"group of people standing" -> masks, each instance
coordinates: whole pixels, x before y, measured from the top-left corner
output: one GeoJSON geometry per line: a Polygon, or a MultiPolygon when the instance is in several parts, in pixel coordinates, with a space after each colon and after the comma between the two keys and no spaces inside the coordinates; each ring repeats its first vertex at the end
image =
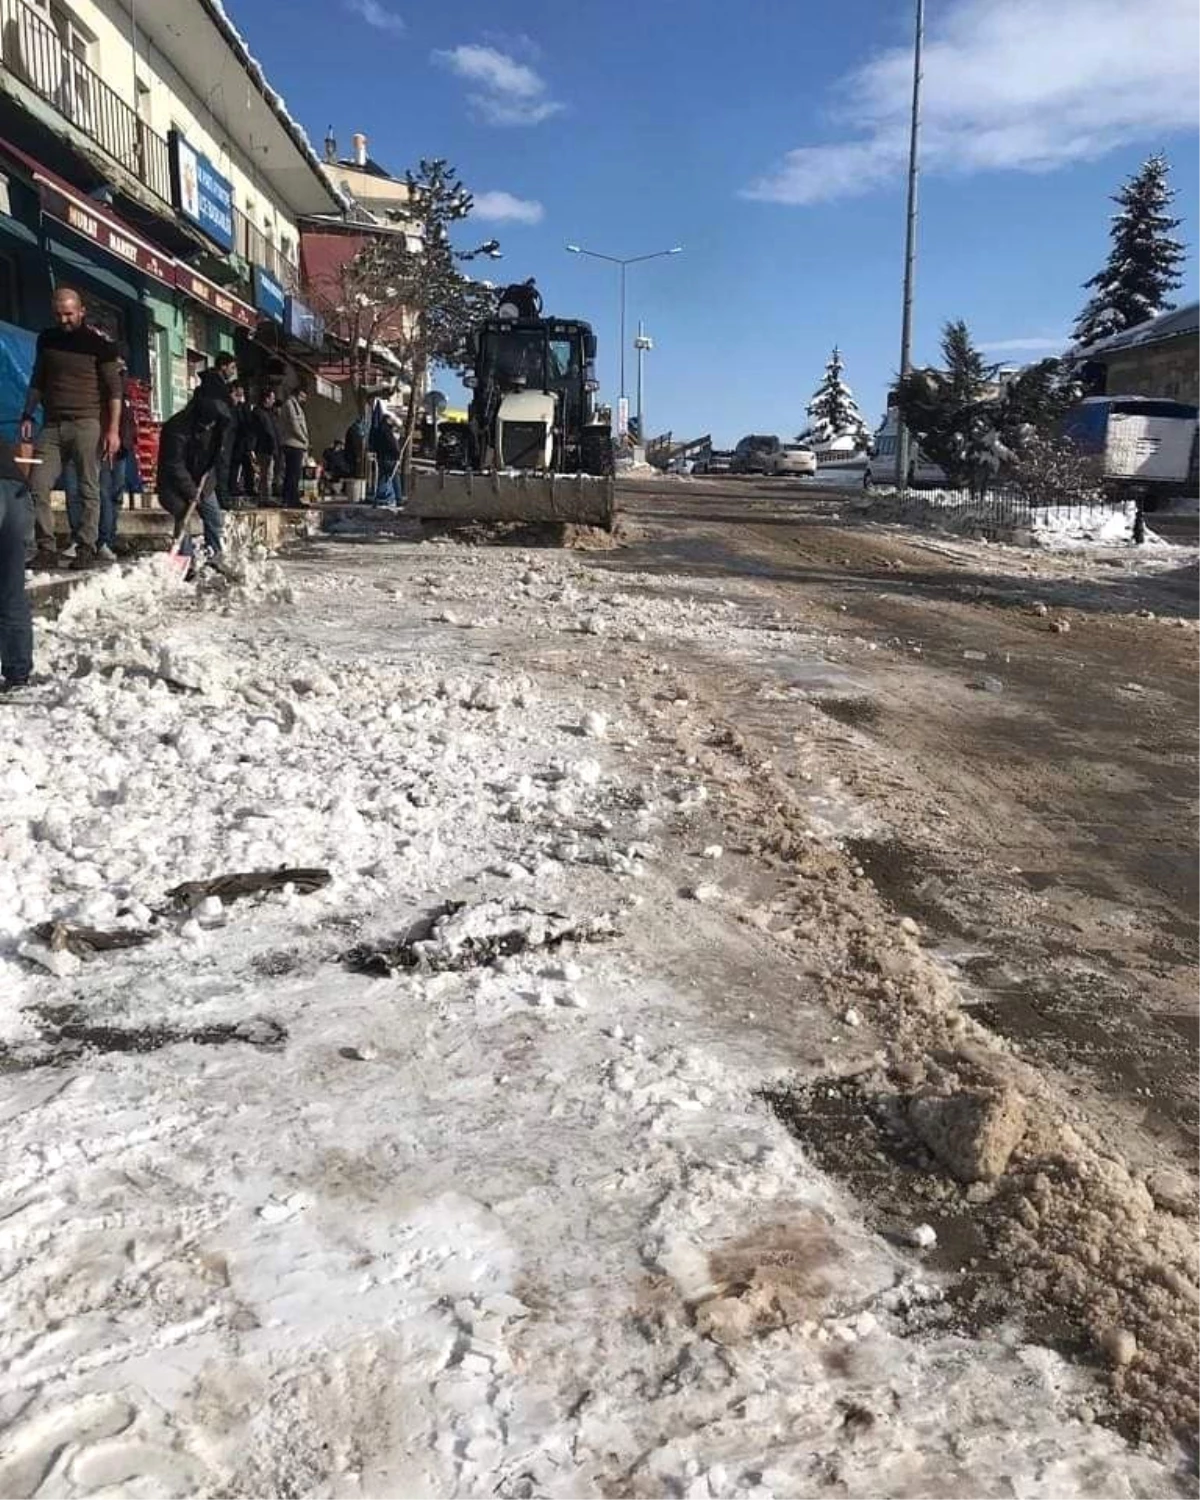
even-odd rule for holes
{"type": "MultiPolygon", "coordinates": [[[[65,559],[76,572],[114,561],[118,509],[124,492],[142,487],[135,456],[136,434],[127,394],[124,362],[114,342],[87,322],[85,301],[77,290],[60,285],[53,298],[54,324],[38,336],[34,364],[19,422],[19,447],[0,437],[0,684],[5,690],[28,682],[32,668],[32,624],[25,580],[27,565],[49,571],[65,559]],[[66,489],[71,543],[58,549],[50,496],[55,488],[66,489]]],[[[220,557],[223,510],[236,508],[240,498],[299,508],[302,476],[309,443],[304,389],[283,396],[267,387],[251,407],[233,355],[224,353],[205,372],[185,407],[161,427],[156,479],[158,502],[172,515],[178,536],[191,509],[199,510],[210,554],[220,557]]]]}

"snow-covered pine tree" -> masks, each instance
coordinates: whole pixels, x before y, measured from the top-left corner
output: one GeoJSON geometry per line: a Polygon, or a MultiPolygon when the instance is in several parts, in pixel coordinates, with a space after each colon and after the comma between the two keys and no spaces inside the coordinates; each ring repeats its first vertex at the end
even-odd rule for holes
{"type": "Polygon", "coordinates": [[[1093,294],[1079,315],[1073,335],[1077,345],[1086,346],[1173,308],[1168,295],[1183,284],[1180,268],[1185,256],[1185,245],[1171,234],[1182,221],[1169,215],[1175,193],[1168,180],[1169,166],[1166,156],[1161,152],[1149,158],[1112,198],[1120,210],[1113,216],[1111,231],[1112,248],[1104,268],[1084,284],[1093,294]]]}
{"type": "Polygon", "coordinates": [[[850,388],[843,378],[844,366],[839,347],[835,346],[827,363],[824,376],[806,410],[810,421],[804,432],[798,435],[797,441],[817,446],[827,446],[840,438],[851,437],[855,449],[865,448],[868,438],[868,429],[850,388]]]}

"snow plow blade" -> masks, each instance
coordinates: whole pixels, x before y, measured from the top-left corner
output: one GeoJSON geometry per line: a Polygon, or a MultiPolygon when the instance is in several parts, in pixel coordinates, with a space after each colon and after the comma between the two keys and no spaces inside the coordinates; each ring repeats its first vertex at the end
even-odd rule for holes
{"type": "Polygon", "coordinates": [[[412,475],[412,491],[405,508],[408,514],[423,520],[541,522],[594,526],[611,531],[615,520],[615,482],[612,477],[518,472],[479,473],[417,470],[412,475]]]}

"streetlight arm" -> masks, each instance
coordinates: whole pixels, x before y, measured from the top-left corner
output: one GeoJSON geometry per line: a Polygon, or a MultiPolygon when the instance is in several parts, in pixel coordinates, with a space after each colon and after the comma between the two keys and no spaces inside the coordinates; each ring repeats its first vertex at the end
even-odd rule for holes
{"type": "Polygon", "coordinates": [[[599,259],[607,261],[614,264],[620,265],[625,263],[620,258],[593,251],[578,246],[570,245],[566,245],[568,252],[599,259]]]}
{"type": "Polygon", "coordinates": [[[565,247],[568,252],[599,259],[621,266],[625,266],[663,257],[682,253],[684,247],[680,246],[648,254],[632,257],[616,257],[574,245],[568,245],[565,247]]]}
{"type": "Polygon", "coordinates": [[[645,255],[628,258],[624,263],[627,264],[633,264],[677,254],[682,252],[683,246],[673,247],[673,248],[645,255]]]}

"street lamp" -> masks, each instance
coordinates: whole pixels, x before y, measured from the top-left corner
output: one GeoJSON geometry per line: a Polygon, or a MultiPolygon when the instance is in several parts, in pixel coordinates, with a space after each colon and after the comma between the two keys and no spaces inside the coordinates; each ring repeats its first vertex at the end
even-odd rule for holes
{"type": "Polygon", "coordinates": [[[620,347],[620,400],[624,403],[626,395],[626,363],[625,340],[626,318],[626,274],[628,266],[646,261],[682,253],[683,246],[675,246],[669,249],[638,256],[622,258],[598,252],[577,245],[569,244],[565,247],[568,252],[605,261],[619,266],[619,296],[620,308],[619,325],[620,347]]]}
{"type": "MultiPolygon", "coordinates": [[[[922,79],[922,56],[924,33],[924,0],[916,0],[910,130],[904,276],[900,365],[901,382],[911,371],[911,336],[914,272],[918,210],[919,152],[922,79]]],[[[897,405],[896,486],[900,492],[908,488],[910,441],[909,432],[897,405]]]]}
{"type": "Polygon", "coordinates": [[[653,349],[653,340],[645,333],[643,323],[639,318],[638,332],[634,342],[634,347],[637,352],[637,384],[636,391],[638,434],[638,442],[644,448],[647,443],[647,435],[644,420],[644,377],[643,366],[645,353],[653,349]]]}

